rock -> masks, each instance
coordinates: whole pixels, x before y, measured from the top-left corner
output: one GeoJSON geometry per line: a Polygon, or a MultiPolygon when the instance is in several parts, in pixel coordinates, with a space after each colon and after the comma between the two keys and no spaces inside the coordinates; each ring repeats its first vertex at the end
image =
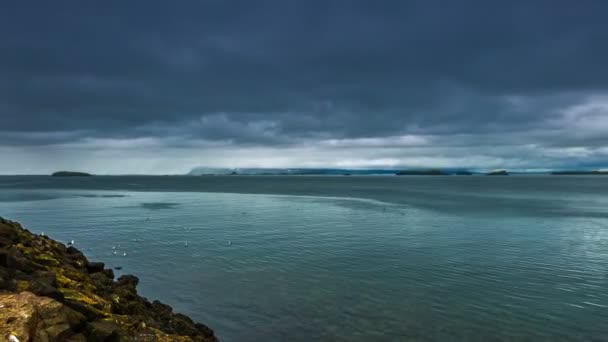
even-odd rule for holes
{"type": "Polygon", "coordinates": [[[88,324],[86,329],[88,337],[88,341],[93,342],[120,342],[120,335],[125,335],[125,332],[121,330],[120,326],[115,323],[111,321],[105,320],[99,320],[88,324]]]}
{"type": "Polygon", "coordinates": [[[37,295],[42,296],[49,297],[59,301],[61,301],[64,299],[64,295],[57,289],[57,282],[55,276],[48,276],[50,277],[37,278],[31,282],[30,290],[37,295]]]}
{"type": "Polygon", "coordinates": [[[6,264],[8,268],[14,269],[18,269],[24,273],[29,274],[33,273],[35,269],[35,266],[32,261],[26,258],[14,245],[7,250],[6,259],[6,264]]]}
{"type": "Polygon", "coordinates": [[[85,303],[79,301],[73,300],[64,300],[64,304],[69,307],[73,310],[78,312],[84,316],[85,316],[88,321],[91,321],[103,317],[103,313],[97,309],[85,303]]]}
{"type": "Polygon", "coordinates": [[[189,336],[196,335],[198,332],[197,328],[194,326],[194,322],[188,317],[184,315],[180,314],[175,314],[171,321],[171,325],[174,331],[182,333],[189,336]]]}
{"type": "Polygon", "coordinates": [[[162,303],[156,300],[152,302],[152,306],[151,307],[153,316],[159,320],[170,320],[172,313],[172,308],[168,305],[162,303]]]}
{"type": "Polygon", "coordinates": [[[104,270],[105,264],[101,262],[89,262],[86,266],[88,273],[92,274],[93,273],[101,272],[104,270]]]}
{"type": "Polygon", "coordinates": [[[70,247],[67,247],[66,252],[69,254],[73,254],[81,256],[83,256],[82,252],[81,252],[76,248],[72,246],[68,246],[70,247]]]}
{"type": "Polygon", "coordinates": [[[0,251],[0,266],[3,267],[9,267],[9,252],[7,249],[3,248],[1,248],[0,251]]]}
{"type": "Polygon", "coordinates": [[[76,332],[84,327],[85,321],[85,317],[51,298],[37,296],[29,292],[23,292],[19,294],[0,294],[0,332],[9,332],[16,336],[20,341],[62,341],[76,334],[76,332]]]}
{"type": "Polygon", "coordinates": [[[3,220],[2,225],[0,225],[0,238],[13,242],[17,237],[17,235],[15,229],[7,223],[8,222],[3,220]]]}
{"type": "Polygon", "coordinates": [[[82,252],[72,246],[68,247],[50,238],[33,234],[16,223],[0,218],[0,290],[11,293],[0,293],[0,341],[8,331],[13,331],[20,341],[38,342],[69,341],[73,342],[92,341],[132,341],[136,340],[165,341],[217,341],[212,330],[204,325],[194,322],[186,316],[174,313],[171,307],[156,301],[152,303],[137,294],[138,277],[126,274],[114,282],[114,272],[102,263],[89,262],[82,252]]]}
{"type": "Polygon", "coordinates": [[[16,286],[16,283],[11,274],[10,270],[4,267],[0,267],[0,290],[14,291],[16,286]]]}
{"type": "Polygon", "coordinates": [[[123,275],[117,279],[117,281],[116,285],[119,287],[129,287],[136,288],[139,282],[139,278],[135,276],[131,275],[123,275]]]}
{"type": "Polygon", "coordinates": [[[103,275],[108,278],[112,280],[114,279],[114,273],[112,269],[104,269],[102,272],[103,275]]]}

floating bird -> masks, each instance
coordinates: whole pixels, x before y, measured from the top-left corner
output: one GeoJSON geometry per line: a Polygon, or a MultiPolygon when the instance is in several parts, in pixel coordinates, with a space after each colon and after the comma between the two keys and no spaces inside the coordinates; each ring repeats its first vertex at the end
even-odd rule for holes
{"type": "Polygon", "coordinates": [[[188,243],[186,240],[184,243],[185,248],[186,247],[188,247],[188,243]]]}
{"type": "Polygon", "coordinates": [[[230,239],[228,242],[228,246],[231,246],[232,245],[232,241],[230,239]]]}
{"type": "Polygon", "coordinates": [[[115,250],[116,250],[116,246],[112,246],[112,249],[115,250]]]}
{"type": "Polygon", "coordinates": [[[74,240],[70,240],[72,241],[68,242],[68,245],[73,245],[75,243],[74,240]]]}
{"type": "Polygon", "coordinates": [[[121,266],[117,266],[113,268],[116,270],[122,270],[122,267],[121,266]]]}
{"type": "Polygon", "coordinates": [[[113,251],[113,255],[117,255],[117,251],[113,251]]]}
{"type": "Polygon", "coordinates": [[[127,256],[127,253],[125,252],[123,252],[123,256],[127,256]]]}

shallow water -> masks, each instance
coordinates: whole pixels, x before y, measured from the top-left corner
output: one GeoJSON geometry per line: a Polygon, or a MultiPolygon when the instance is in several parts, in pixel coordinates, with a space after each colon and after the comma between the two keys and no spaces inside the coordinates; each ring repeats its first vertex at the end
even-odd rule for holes
{"type": "Polygon", "coordinates": [[[102,177],[61,179],[46,177],[0,177],[0,215],[17,220],[34,232],[42,232],[61,241],[73,240],[91,259],[103,261],[109,266],[122,266],[116,274],[131,273],[140,277],[139,293],[150,298],[157,298],[213,328],[223,341],[285,341],[324,340],[329,341],[464,340],[608,340],[608,177],[562,177],[550,176],[510,177],[358,177],[239,177],[102,177]]]}

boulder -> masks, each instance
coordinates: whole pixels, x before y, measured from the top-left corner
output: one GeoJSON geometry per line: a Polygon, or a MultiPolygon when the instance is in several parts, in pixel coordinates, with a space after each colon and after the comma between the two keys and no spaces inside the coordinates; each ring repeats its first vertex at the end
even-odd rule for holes
{"type": "Polygon", "coordinates": [[[18,294],[0,294],[0,331],[7,334],[11,333],[21,341],[64,341],[77,334],[77,331],[83,328],[86,322],[84,316],[65,306],[59,302],[51,298],[37,296],[29,292],[23,292],[18,294]]]}
{"type": "Polygon", "coordinates": [[[119,287],[127,287],[136,288],[139,282],[139,278],[133,275],[123,275],[117,279],[116,285],[119,287]]]}
{"type": "Polygon", "coordinates": [[[89,262],[86,267],[88,272],[88,273],[92,274],[94,273],[101,272],[104,270],[105,264],[101,262],[89,262]]]}
{"type": "Polygon", "coordinates": [[[93,342],[107,342],[120,341],[120,336],[124,336],[125,332],[120,328],[120,326],[113,322],[108,320],[99,320],[88,324],[87,329],[88,341],[93,342]]]}
{"type": "Polygon", "coordinates": [[[42,296],[49,297],[59,301],[61,301],[64,299],[64,295],[57,289],[57,283],[56,278],[52,275],[47,276],[35,278],[30,285],[30,290],[37,295],[42,296]]]}

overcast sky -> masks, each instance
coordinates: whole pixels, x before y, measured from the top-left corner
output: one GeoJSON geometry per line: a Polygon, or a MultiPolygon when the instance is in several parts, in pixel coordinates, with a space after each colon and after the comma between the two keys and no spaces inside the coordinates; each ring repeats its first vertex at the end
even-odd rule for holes
{"type": "Polygon", "coordinates": [[[39,1],[5,0],[0,5],[0,174],[45,173],[63,169],[105,173],[184,173],[196,166],[233,167],[412,167],[531,168],[608,167],[608,0],[443,1],[367,0],[186,1],[39,1]]]}

